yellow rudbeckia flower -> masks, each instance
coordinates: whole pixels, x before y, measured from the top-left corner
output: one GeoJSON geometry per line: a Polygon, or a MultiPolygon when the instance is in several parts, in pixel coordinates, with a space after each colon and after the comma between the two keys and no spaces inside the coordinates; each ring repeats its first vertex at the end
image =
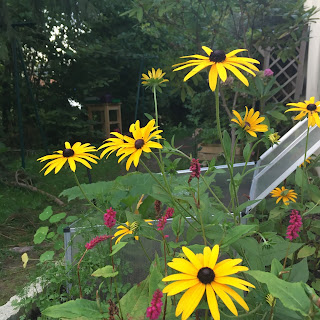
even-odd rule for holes
{"type": "Polygon", "coordinates": [[[232,286],[242,290],[249,291],[248,287],[256,288],[252,284],[244,280],[229,276],[249,269],[244,266],[236,266],[243,260],[239,259],[227,259],[217,263],[219,252],[219,246],[215,245],[212,249],[205,247],[202,254],[194,254],[191,250],[186,247],[182,247],[183,252],[188,260],[180,258],[175,258],[167,265],[180,272],[176,274],[170,275],[161,280],[165,282],[170,281],[174,281],[162,290],[170,296],[175,295],[185,290],[187,290],[182,296],[177,306],[175,316],[182,314],[181,320],[187,320],[197,307],[204,294],[206,294],[208,305],[212,316],[214,320],[220,320],[220,314],[216,294],[236,317],[238,313],[232,298],[247,311],[250,309],[242,297],[235,291],[228,286],[232,286]]]}
{"type": "Polygon", "coordinates": [[[289,205],[290,200],[294,202],[296,202],[297,194],[291,189],[292,190],[287,189],[283,186],[280,188],[278,187],[274,189],[274,190],[270,192],[271,196],[274,197],[278,198],[275,203],[279,203],[282,199],[285,205],[289,205]]]}
{"type": "Polygon", "coordinates": [[[247,78],[237,69],[241,69],[249,73],[254,76],[257,75],[251,70],[258,71],[260,70],[253,64],[260,64],[259,61],[251,58],[241,57],[237,57],[236,54],[248,50],[244,49],[240,49],[234,50],[227,54],[221,50],[213,50],[203,45],[202,48],[208,56],[197,55],[199,54],[180,57],[183,58],[193,58],[193,59],[177,64],[173,65],[173,67],[177,67],[172,71],[178,71],[190,67],[194,66],[194,68],[185,76],[184,81],[186,81],[199,72],[205,68],[210,67],[209,74],[209,85],[212,91],[215,91],[217,82],[218,76],[220,77],[222,81],[226,81],[227,77],[227,70],[231,71],[237,78],[247,86],[249,85],[247,78]]]}

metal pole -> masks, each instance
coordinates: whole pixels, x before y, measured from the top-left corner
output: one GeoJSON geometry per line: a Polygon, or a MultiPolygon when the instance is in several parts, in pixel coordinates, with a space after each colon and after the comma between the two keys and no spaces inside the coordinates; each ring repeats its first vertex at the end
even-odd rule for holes
{"type": "Polygon", "coordinates": [[[20,97],[19,76],[17,61],[17,48],[16,41],[14,38],[12,41],[13,63],[14,70],[13,74],[14,78],[14,84],[16,96],[17,113],[18,117],[19,135],[20,144],[21,164],[24,169],[25,167],[25,152],[24,137],[23,130],[22,115],[22,111],[20,97]]]}

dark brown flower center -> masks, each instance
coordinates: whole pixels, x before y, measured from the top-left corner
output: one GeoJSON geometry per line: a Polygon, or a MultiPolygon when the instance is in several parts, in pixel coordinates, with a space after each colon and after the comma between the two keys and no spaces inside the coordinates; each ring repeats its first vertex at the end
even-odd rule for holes
{"type": "Polygon", "coordinates": [[[137,139],[135,142],[135,148],[137,149],[141,149],[143,146],[145,144],[143,139],[137,139]]]}
{"type": "Polygon", "coordinates": [[[204,284],[208,284],[212,282],[215,278],[215,274],[214,272],[211,268],[205,267],[203,268],[202,268],[198,271],[197,278],[204,284]]]}
{"type": "Polygon", "coordinates": [[[71,157],[75,154],[74,153],[73,149],[64,149],[63,152],[63,157],[71,157]]]}
{"type": "Polygon", "coordinates": [[[225,60],[226,59],[226,55],[224,51],[220,50],[215,50],[210,54],[209,59],[210,61],[215,62],[221,62],[225,60]]]}
{"type": "Polygon", "coordinates": [[[315,111],[317,108],[316,104],[308,104],[307,106],[307,110],[311,111],[315,111]]]}
{"type": "Polygon", "coordinates": [[[245,128],[246,126],[250,128],[251,126],[249,122],[245,122],[245,128]]]}

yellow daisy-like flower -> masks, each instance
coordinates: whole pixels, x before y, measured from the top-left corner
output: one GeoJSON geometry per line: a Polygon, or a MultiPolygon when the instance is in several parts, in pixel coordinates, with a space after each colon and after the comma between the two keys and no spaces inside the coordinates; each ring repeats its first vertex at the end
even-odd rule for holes
{"type": "Polygon", "coordinates": [[[88,143],[82,144],[80,142],[76,142],[71,148],[70,142],[65,142],[65,149],[54,152],[58,154],[47,155],[42,157],[36,160],[41,162],[51,160],[44,166],[40,172],[46,168],[44,175],[46,175],[55,169],[55,174],[59,172],[65,163],[68,162],[70,168],[74,173],[76,169],[76,161],[81,163],[91,170],[92,167],[88,161],[97,164],[97,161],[94,159],[99,159],[99,157],[90,153],[91,152],[97,152],[96,148],[88,143]]]}
{"type": "Polygon", "coordinates": [[[232,110],[234,115],[237,119],[230,120],[236,123],[252,136],[257,137],[256,131],[257,132],[264,132],[268,131],[268,126],[264,124],[259,124],[263,121],[264,121],[265,117],[260,117],[260,112],[258,111],[254,112],[254,111],[253,107],[249,112],[247,107],[244,108],[246,108],[246,112],[244,118],[242,119],[240,115],[236,110],[232,110]]]}
{"type": "Polygon", "coordinates": [[[276,188],[272,191],[270,193],[272,196],[278,198],[275,203],[279,203],[282,199],[285,205],[289,205],[290,200],[294,202],[296,202],[297,194],[291,189],[292,190],[286,189],[283,185],[280,189],[279,187],[276,188]]]}
{"type": "Polygon", "coordinates": [[[134,138],[121,134],[117,132],[110,133],[117,137],[107,139],[103,145],[98,148],[107,148],[101,153],[100,158],[101,158],[108,153],[107,157],[113,152],[117,150],[116,156],[120,156],[118,162],[120,162],[126,157],[130,155],[127,161],[126,166],[126,170],[128,171],[133,161],[134,166],[137,167],[142,152],[146,152],[148,153],[152,152],[151,148],[156,148],[160,149],[163,148],[161,144],[151,140],[154,139],[162,139],[160,134],[163,130],[157,130],[158,126],[155,126],[155,120],[151,119],[145,127],[140,128],[140,122],[138,119],[136,123],[131,125],[129,130],[134,138]]]}
{"type": "Polygon", "coordinates": [[[182,320],[187,320],[197,307],[205,292],[209,308],[212,316],[214,320],[220,320],[220,315],[216,295],[217,295],[233,314],[237,316],[238,312],[231,298],[241,305],[247,312],[250,308],[239,294],[229,287],[229,285],[242,290],[249,291],[248,287],[256,288],[252,284],[244,280],[234,277],[229,276],[242,271],[246,271],[249,269],[244,266],[236,266],[243,260],[239,259],[227,259],[217,263],[219,252],[219,246],[215,245],[212,250],[208,247],[204,247],[203,254],[194,254],[189,248],[181,247],[188,260],[180,258],[175,258],[167,265],[181,273],[170,275],[161,280],[165,282],[170,281],[176,281],[164,287],[163,292],[171,296],[187,290],[182,296],[176,308],[175,315],[178,316],[182,313],[182,320]]]}
{"type": "Polygon", "coordinates": [[[277,144],[279,142],[280,136],[277,131],[276,133],[275,131],[275,133],[269,135],[268,138],[271,142],[273,144],[277,144]]]}
{"type": "Polygon", "coordinates": [[[164,75],[165,75],[159,67],[156,71],[153,67],[151,71],[149,69],[148,74],[142,74],[142,84],[147,87],[154,88],[152,87],[157,87],[161,85],[163,85],[164,82],[168,82],[170,80],[166,79],[163,79],[164,75]]]}
{"type": "MultiPolygon", "coordinates": [[[[126,235],[133,234],[138,227],[139,225],[140,224],[136,221],[129,223],[128,221],[124,223],[126,226],[121,225],[116,228],[120,230],[114,234],[114,237],[118,237],[115,243],[115,244],[119,243],[122,238],[126,235]]],[[[150,223],[149,222],[153,220],[147,219],[145,221],[146,223],[147,221],[149,225],[153,225],[150,223]]],[[[134,236],[135,240],[139,240],[139,236],[134,236]]]]}
{"type": "Polygon", "coordinates": [[[259,61],[251,58],[241,57],[236,56],[239,52],[248,51],[245,49],[240,49],[234,50],[227,54],[221,50],[213,50],[203,45],[202,48],[208,56],[197,55],[184,56],[180,58],[196,58],[177,64],[173,65],[173,67],[178,67],[172,71],[176,71],[181,70],[192,66],[196,66],[185,76],[184,81],[186,81],[193,76],[199,72],[207,67],[210,67],[209,76],[209,85],[212,91],[215,91],[218,77],[219,76],[223,82],[227,80],[227,70],[231,71],[237,78],[247,86],[249,86],[249,83],[247,79],[238,69],[241,69],[249,73],[254,76],[257,75],[251,70],[259,71],[259,69],[252,63],[259,64],[261,63],[259,61]]]}
{"type": "Polygon", "coordinates": [[[310,157],[309,157],[300,165],[299,166],[299,167],[306,166],[306,165],[311,163],[312,158],[310,157]]]}
{"type": "Polygon", "coordinates": [[[298,115],[294,117],[294,120],[300,120],[306,116],[307,114],[308,116],[308,127],[312,127],[316,124],[319,128],[320,126],[320,120],[319,116],[320,110],[320,101],[315,102],[315,97],[311,97],[310,100],[306,100],[303,102],[293,103],[289,103],[286,105],[290,106],[294,106],[294,108],[290,108],[284,112],[293,111],[301,111],[298,115]]]}

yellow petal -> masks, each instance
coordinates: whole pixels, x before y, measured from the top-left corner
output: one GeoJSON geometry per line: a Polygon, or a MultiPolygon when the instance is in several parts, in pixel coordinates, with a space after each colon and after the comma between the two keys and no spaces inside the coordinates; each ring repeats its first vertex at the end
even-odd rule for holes
{"type": "Polygon", "coordinates": [[[212,284],[207,284],[206,287],[206,294],[209,308],[212,316],[214,320],[220,320],[220,313],[218,307],[218,305],[215,293],[211,285],[212,284]]]}
{"type": "Polygon", "coordinates": [[[168,264],[169,267],[183,273],[190,274],[190,275],[197,276],[198,273],[198,269],[194,268],[196,267],[188,261],[184,259],[180,258],[174,258],[171,263],[170,261],[168,264]]]}
{"type": "Polygon", "coordinates": [[[209,75],[209,85],[211,90],[214,91],[215,91],[217,82],[218,74],[217,69],[215,64],[210,68],[209,75]]]}
{"type": "Polygon", "coordinates": [[[199,284],[199,279],[195,278],[197,279],[186,280],[176,281],[168,285],[163,289],[163,293],[167,293],[168,295],[169,296],[177,294],[198,284],[199,284]]]}
{"type": "Polygon", "coordinates": [[[205,291],[205,285],[201,283],[198,283],[197,285],[189,289],[191,290],[190,297],[186,303],[185,304],[181,319],[182,320],[187,320],[196,308],[201,300],[203,295],[205,291]]]}
{"type": "Polygon", "coordinates": [[[189,249],[186,247],[182,247],[182,250],[186,256],[195,267],[195,268],[199,270],[199,269],[203,268],[203,266],[200,262],[199,259],[197,259],[196,255],[189,249]]]}

